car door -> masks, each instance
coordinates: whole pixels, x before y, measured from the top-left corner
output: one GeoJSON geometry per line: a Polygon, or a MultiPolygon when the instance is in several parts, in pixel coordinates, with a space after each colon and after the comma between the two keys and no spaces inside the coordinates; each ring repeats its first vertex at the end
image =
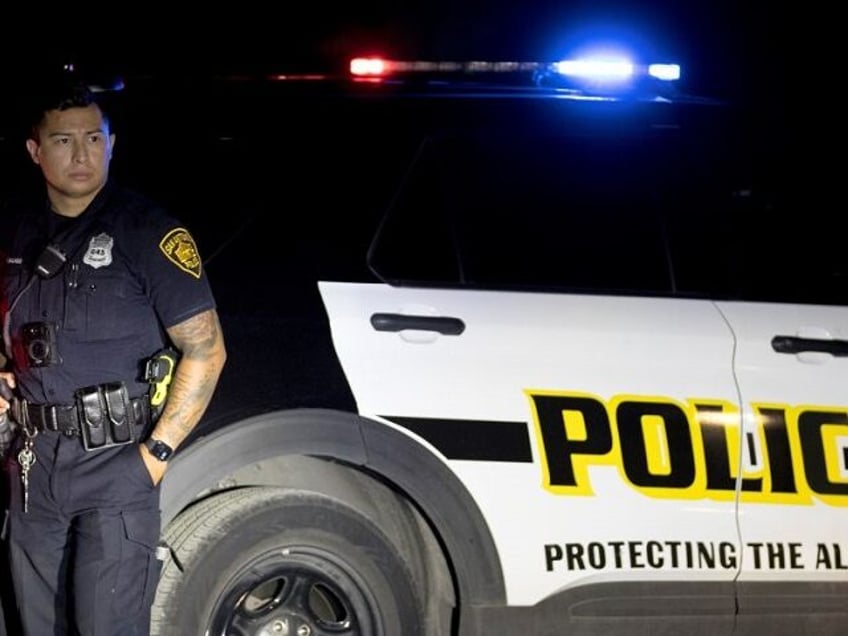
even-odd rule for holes
{"type": "Polygon", "coordinates": [[[674,605],[656,592],[639,602],[642,616],[687,610],[733,615],[733,580],[738,568],[734,465],[739,461],[738,394],[732,373],[733,337],[712,301],[668,297],[669,277],[663,238],[637,174],[641,155],[592,143],[590,153],[559,156],[552,145],[510,145],[503,155],[489,142],[471,149],[453,144],[425,169],[438,168],[420,183],[411,178],[371,250],[371,267],[391,283],[321,282],[320,290],[330,321],[334,343],[361,414],[412,434],[453,470],[481,508],[500,553],[510,603],[533,605],[566,589],[592,584],[683,582],[714,584],[709,593],[674,605]],[[532,186],[550,178],[568,191],[559,196],[532,186]]]}
{"type": "Polygon", "coordinates": [[[848,590],[848,404],[845,388],[848,382],[848,311],[845,307],[765,303],[723,303],[719,305],[738,338],[735,367],[744,406],[743,441],[739,514],[743,553],[740,581],[740,613],[760,616],[766,612],[827,612],[837,608],[844,613],[841,597],[832,596],[835,590],[848,590]],[[780,593],[763,595],[767,583],[781,584],[780,593]]]}
{"type": "Polygon", "coordinates": [[[426,426],[452,426],[455,440],[433,449],[458,474],[484,512],[500,551],[511,603],[534,604],[562,587],[600,580],[661,579],[732,581],[736,574],[736,525],[733,483],[727,470],[736,426],[724,427],[714,413],[732,412],[735,389],[730,370],[732,338],[720,316],[708,302],[569,295],[401,288],[378,284],[322,283],[320,289],[330,317],[334,342],[362,415],[418,431],[428,446],[426,426]],[[439,326],[462,324],[461,334],[439,326]],[[709,448],[711,467],[705,463],[705,445],[709,448]]]}
{"type": "MultiPolygon", "coordinates": [[[[743,554],[739,583],[740,628],[756,634],[780,624],[781,628],[812,629],[819,633],[843,633],[848,619],[844,601],[848,588],[848,351],[848,287],[845,283],[848,264],[842,244],[846,223],[817,216],[827,211],[804,197],[804,217],[789,236],[775,220],[775,210],[796,200],[785,194],[741,210],[737,220],[739,241],[748,248],[738,251],[737,295],[749,301],[718,303],[736,337],[735,370],[743,406],[743,452],[741,458],[739,520],[743,554]]],[[[791,211],[784,208],[779,216],[786,217],[791,211]]]]}

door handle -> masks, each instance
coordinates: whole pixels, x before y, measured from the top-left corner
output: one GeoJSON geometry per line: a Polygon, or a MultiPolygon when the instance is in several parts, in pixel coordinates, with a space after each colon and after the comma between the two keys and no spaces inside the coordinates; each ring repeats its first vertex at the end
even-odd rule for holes
{"type": "Polygon", "coordinates": [[[412,315],[392,313],[373,313],[370,319],[373,328],[378,331],[398,332],[404,330],[411,330],[434,331],[444,335],[460,335],[465,330],[465,324],[461,319],[453,317],[443,317],[412,315]]]}
{"type": "Polygon", "coordinates": [[[794,354],[805,352],[817,352],[828,353],[836,357],[848,357],[848,341],[844,340],[822,339],[805,338],[782,335],[777,335],[772,338],[771,344],[774,351],[779,353],[794,354]]]}

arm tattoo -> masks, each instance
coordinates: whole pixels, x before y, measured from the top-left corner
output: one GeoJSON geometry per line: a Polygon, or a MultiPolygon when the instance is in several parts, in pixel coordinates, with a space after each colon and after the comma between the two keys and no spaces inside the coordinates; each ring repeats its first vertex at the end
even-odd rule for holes
{"type": "Polygon", "coordinates": [[[208,406],[213,394],[226,358],[226,352],[217,313],[213,310],[208,310],[168,329],[168,333],[173,343],[181,353],[169,391],[166,407],[157,423],[154,435],[164,437],[175,447],[193,430],[208,406]]]}

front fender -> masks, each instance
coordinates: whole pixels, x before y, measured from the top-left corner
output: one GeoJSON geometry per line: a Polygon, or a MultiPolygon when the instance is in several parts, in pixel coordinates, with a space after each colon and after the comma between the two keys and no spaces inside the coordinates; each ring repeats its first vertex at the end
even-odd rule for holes
{"type": "Polygon", "coordinates": [[[254,416],[197,439],[180,450],[171,463],[162,484],[161,499],[163,528],[193,501],[205,494],[227,486],[227,479],[248,466],[261,462],[285,462],[286,457],[309,456],[330,459],[361,467],[404,492],[429,521],[440,538],[455,572],[463,605],[495,605],[505,603],[505,590],[499,557],[485,520],[471,495],[445,463],[413,438],[385,424],[350,413],[321,409],[296,409],[254,416]]]}

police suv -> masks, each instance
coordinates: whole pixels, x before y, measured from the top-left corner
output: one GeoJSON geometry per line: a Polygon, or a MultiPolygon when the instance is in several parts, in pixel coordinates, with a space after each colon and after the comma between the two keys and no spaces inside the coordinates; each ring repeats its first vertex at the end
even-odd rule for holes
{"type": "Polygon", "coordinates": [[[814,208],[784,224],[797,199],[766,136],[728,104],[692,97],[674,88],[679,67],[612,60],[547,63],[394,61],[355,59],[346,78],[291,74],[155,86],[140,78],[123,89],[114,173],[168,205],[194,231],[216,295],[231,358],[208,413],[192,438],[176,455],[162,485],[164,566],[155,601],[152,634],[411,636],[507,634],[844,634],[848,628],[848,261],[840,227],[823,226],[814,208]],[[181,153],[158,153],[154,132],[176,125],[181,153]]]}

